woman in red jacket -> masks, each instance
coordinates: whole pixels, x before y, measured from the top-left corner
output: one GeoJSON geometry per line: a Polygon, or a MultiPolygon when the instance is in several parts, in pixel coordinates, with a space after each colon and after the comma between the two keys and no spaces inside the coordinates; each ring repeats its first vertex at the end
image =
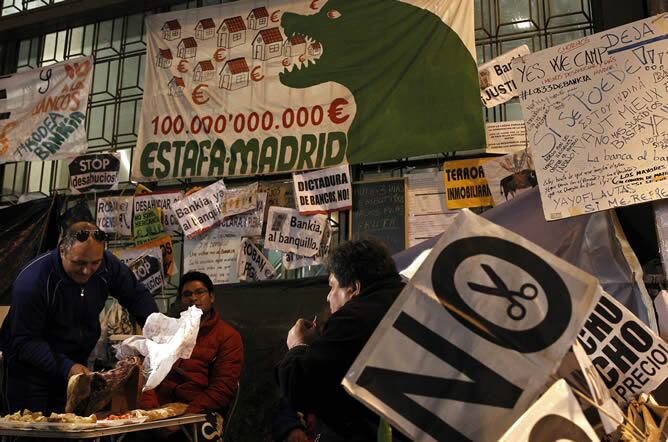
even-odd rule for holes
{"type": "Polygon", "coordinates": [[[156,389],[145,392],[141,399],[141,406],[146,409],[157,408],[169,402],[180,402],[189,404],[186,413],[199,413],[207,411],[224,412],[234,399],[242,367],[243,357],[243,346],[240,334],[220,318],[213,305],[214,299],[213,283],[205,273],[191,271],[181,277],[178,293],[179,299],[186,308],[193,305],[201,309],[203,314],[200,320],[200,328],[194,349],[190,358],[177,360],[170,372],[156,389]]]}

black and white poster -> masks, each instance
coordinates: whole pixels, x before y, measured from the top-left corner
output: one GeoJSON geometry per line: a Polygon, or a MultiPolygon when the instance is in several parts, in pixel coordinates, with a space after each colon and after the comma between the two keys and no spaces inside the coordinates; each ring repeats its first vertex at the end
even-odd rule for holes
{"type": "Polygon", "coordinates": [[[70,175],[70,188],[73,194],[78,194],[93,191],[99,191],[116,190],[118,187],[120,164],[120,154],[116,152],[112,153],[106,153],[83,155],[73,158],[68,167],[70,175]]]}
{"type": "Polygon", "coordinates": [[[151,293],[154,296],[161,293],[164,284],[162,272],[162,261],[155,255],[146,253],[141,255],[137,258],[128,264],[128,266],[140,283],[144,284],[151,293]]]}

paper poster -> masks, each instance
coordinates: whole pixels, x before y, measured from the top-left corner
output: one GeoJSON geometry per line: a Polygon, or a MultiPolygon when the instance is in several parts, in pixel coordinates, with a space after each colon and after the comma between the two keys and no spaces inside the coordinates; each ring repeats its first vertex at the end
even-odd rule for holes
{"type": "Polygon", "coordinates": [[[514,152],[520,150],[526,150],[528,141],[527,143],[526,127],[523,120],[511,121],[486,123],[485,127],[486,133],[486,152],[494,154],[505,154],[514,152]]]}
{"type": "Polygon", "coordinates": [[[259,281],[271,279],[275,277],[276,271],[269,261],[267,257],[255,246],[251,240],[247,238],[243,238],[239,251],[238,262],[238,276],[241,281],[259,281]]]}
{"type": "Polygon", "coordinates": [[[178,201],[183,197],[183,193],[179,191],[174,192],[158,192],[147,194],[135,195],[134,200],[134,209],[135,213],[155,208],[161,209],[162,223],[166,231],[181,231],[181,228],[178,222],[178,220],[172,208],[173,204],[178,201]]]}
{"type": "Polygon", "coordinates": [[[447,151],[474,149],[484,145],[484,129],[479,106],[479,91],[475,58],[474,13],[470,0],[416,0],[366,3],[340,1],[261,0],[253,2],[231,2],[200,8],[146,16],[147,53],[142,112],[132,170],[134,179],[142,182],[177,178],[255,175],[318,169],[344,164],[366,163],[407,157],[406,146],[411,146],[411,155],[435,154],[447,151]],[[412,23],[405,29],[396,23],[412,23]]]}
{"type": "Polygon", "coordinates": [[[284,252],[291,252],[299,255],[311,257],[318,253],[327,221],[327,217],[323,215],[301,216],[297,210],[277,207],[271,207],[268,212],[267,227],[265,235],[264,248],[278,250],[284,252]]]}
{"type": "Polygon", "coordinates": [[[130,248],[130,250],[143,250],[155,247],[159,247],[161,251],[163,259],[163,272],[167,277],[171,277],[177,269],[174,260],[174,253],[171,235],[167,234],[163,236],[130,248]]]}
{"type": "Polygon", "coordinates": [[[407,198],[409,205],[408,229],[409,237],[409,247],[431,238],[442,233],[453,223],[456,216],[460,211],[447,209],[445,193],[445,185],[442,172],[424,172],[422,173],[414,173],[407,175],[407,198]]]}
{"type": "Polygon", "coordinates": [[[87,150],[87,138],[85,122],[93,68],[93,57],[81,57],[23,72],[9,75],[0,79],[0,162],[50,160],[63,159],[87,150]]]}
{"type": "Polygon", "coordinates": [[[331,248],[332,232],[328,224],[326,226],[318,253],[312,257],[307,257],[295,254],[291,252],[284,253],[282,257],[282,265],[287,270],[292,270],[308,266],[321,265],[325,263],[331,248]]]}
{"type": "Polygon", "coordinates": [[[154,256],[160,259],[161,264],[162,266],[162,251],[160,247],[155,246],[142,249],[129,248],[115,249],[111,250],[114,255],[122,262],[128,266],[131,262],[144,255],[154,256]]]}
{"type": "Polygon", "coordinates": [[[239,281],[237,274],[237,258],[241,245],[241,237],[226,236],[223,228],[217,227],[191,240],[186,239],[184,242],[184,272],[193,271],[199,271],[205,273],[210,277],[214,284],[220,284],[235,283],[239,281]]]}
{"type": "Polygon", "coordinates": [[[263,192],[267,193],[267,208],[273,206],[292,208],[296,208],[293,183],[291,179],[290,181],[278,181],[260,182],[259,185],[258,192],[263,192]]]}
{"type": "Polygon", "coordinates": [[[482,165],[490,158],[479,158],[463,160],[448,161],[443,164],[443,177],[445,181],[446,197],[447,208],[451,209],[475,207],[490,206],[494,204],[482,165]]]}
{"type": "Polygon", "coordinates": [[[511,61],[516,58],[529,54],[529,49],[527,45],[522,45],[478,67],[478,71],[480,86],[480,95],[482,104],[489,108],[506,102],[518,95],[517,86],[513,78],[513,69],[511,61]]]}
{"type": "Polygon", "coordinates": [[[165,232],[164,226],[162,224],[162,209],[155,208],[139,212],[135,212],[133,220],[134,234],[134,238],[137,245],[155,238],[165,232]]]}
{"type": "Polygon", "coordinates": [[[161,294],[164,284],[162,272],[162,264],[161,259],[148,254],[144,254],[139,257],[128,264],[128,266],[139,282],[143,284],[150,292],[153,295],[161,294]]]}
{"type": "Polygon", "coordinates": [[[352,207],[352,193],[350,171],[348,165],[344,165],[317,171],[300,174],[293,174],[293,181],[295,192],[295,199],[298,204],[298,208],[301,215],[324,214],[336,211],[347,210],[352,207]]]}
{"type": "Polygon", "coordinates": [[[516,59],[520,100],[539,185],[545,219],[550,220],[660,199],[668,197],[668,143],[664,140],[665,124],[668,119],[667,91],[668,77],[660,55],[668,50],[665,23],[667,15],[659,15],[611,29],[516,59]]]}
{"type": "Polygon", "coordinates": [[[574,394],[569,387],[565,380],[561,379],[553,384],[543,396],[531,406],[523,416],[500,438],[498,442],[539,442],[565,440],[576,442],[599,442],[598,436],[587,420],[574,394]]]}
{"type": "Polygon", "coordinates": [[[116,233],[125,236],[132,236],[133,196],[120,196],[118,197],[102,197],[97,199],[96,212],[97,212],[96,221],[97,226],[103,231],[107,233],[116,233]]]}
{"type": "Polygon", "coordinates": [[[72,194],[78,194],[91,191],[99,191],[116,190],[118,185],[120,166],[120,153],[115,152],[113,153],[89,154],[75,157],[70,161],[68,166],[70,177],[69,181],[72,194]]]}
{"type": "Polygon", "coordinates": [[[604,292],[601,298],[579,334],[578,340],[597,369],[606,385],[618,403],[623,404],[638,396],[641,392],[650,393],[668,377],[668,344],[609,294],[604,292]]]}
{"type": "Polygon", "coordinates": [[[223,196],[220,205],[221,216],[225,218],[254,210],[257,208],[257,198],[258,182],[246,186],[227,190],[223,192],[223,196]]]}
{"type": "Polygon", "coordinates": [[[600,296],[596,279],[516,234],[464,210],[437,243],[387,313],[344,378],[343,384],[347,391],[389,421],[411,439],[422,441],[468,440],[485,442],[497,440],[529,407],[550,380],[600,296]]]}
{"type": "Polygon", "coordinates": [[[220,208],[224,193],[226,189],[222,179],[212,184],[183,198],[172,205],[178,221],[186,237],[190,239],[218,225],[222,219],[220,208]]]}
{"type": "Polygon", "coordinates": [[[531,190],[538,184],[535,170],[531,156],[527,150],[525,150],[491,159],[483,164],[483,169],[493,200],[495,207],[513,198],[520,193],[531,190]]]}
{"type": "Polygon", "coordinates": [[[257,193],[255,210],[232,216],[223,219],[220,226],[223,232],[227,235],[242,237],[254,237],[261,236],[264,222],[264,217],[266,205],[267,194],[263,192],[257,193]]]}

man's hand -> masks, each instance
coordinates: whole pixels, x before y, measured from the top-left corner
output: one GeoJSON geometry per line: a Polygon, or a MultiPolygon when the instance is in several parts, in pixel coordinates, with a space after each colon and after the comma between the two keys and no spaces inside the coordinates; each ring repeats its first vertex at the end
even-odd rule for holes
{"type": "Polygon", "coordinates": [[[286,342],[289,349],[291,349],[296,346],[305,344],[310,345],[319,335],[318,329],[313,322],[303,319],[299,319],[288,333],[286,342]]]}
{"type": "Polygon", "coordinates": [[[71,368],[68,375],[68,381],[72,376],[76,375],[81,374],[90,374],[91,372],[87,367],[81,364],[75,363],[71,368]]]}
{"type": "Polygon", "coordinates": [[[295,428],[289,432],[285,440],[287,442],[309,442],[309,439],[305,431],[300,428],[295,428]]]}

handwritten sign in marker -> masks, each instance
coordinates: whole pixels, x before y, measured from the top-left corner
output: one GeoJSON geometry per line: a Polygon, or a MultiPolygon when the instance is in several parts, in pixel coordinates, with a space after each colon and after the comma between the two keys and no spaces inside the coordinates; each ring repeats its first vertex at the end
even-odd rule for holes
{"type": "Polygon", "coordinates": [[[666,32],[667,15],[659,15],[541,51],[513,61],[517,69],[516,80],[530,148],[533,154],[545,218],[551,220],[660,199],[668,197],[668,133],[668,73],[666,69],[668,42],[666,32]]]}

